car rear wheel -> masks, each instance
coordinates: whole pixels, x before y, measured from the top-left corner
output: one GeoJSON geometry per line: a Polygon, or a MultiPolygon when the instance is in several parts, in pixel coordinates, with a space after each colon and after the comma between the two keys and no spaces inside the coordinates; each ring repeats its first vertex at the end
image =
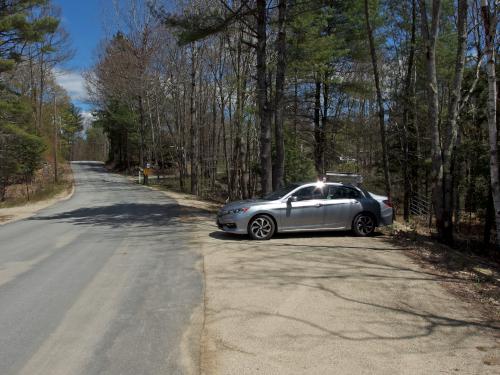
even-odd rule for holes
{"type": "Polygon", "coordinates": [[[259,215],[252,219],[249,225],[249,231],[248,229],[249,234],[253,240],[269,240],[273,236],[276,229],[275,223],[272,218],[266,215],[259,215]]]}
{"type": "Polygon", "coordinates": [[[353,224],[352,230],[356,236],[364,237],[373,235],[375,231],[376,226],[374,218],[368,214],[361,213],[354,219],[353,224]]]}

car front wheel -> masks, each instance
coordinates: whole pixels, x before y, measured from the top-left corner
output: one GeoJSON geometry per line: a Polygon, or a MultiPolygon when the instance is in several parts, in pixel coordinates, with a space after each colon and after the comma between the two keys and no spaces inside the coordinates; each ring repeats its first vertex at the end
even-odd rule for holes
{"type": "Polygon", "coordinates": [[[356,236],[364,237],[373,235],[375,231],[376,226],[374,218],[370,215],[361,213],[354,220],[352,230],[356,236]]]}
{"type": "Polygon", "coordinates": [[[269,240],[273,236],[276,229],[275,223],[272,218],[266,215],[259,215],[252,219],[249,225],[249,231],[248,229],[249,234],[253,240],[269,240]]]}

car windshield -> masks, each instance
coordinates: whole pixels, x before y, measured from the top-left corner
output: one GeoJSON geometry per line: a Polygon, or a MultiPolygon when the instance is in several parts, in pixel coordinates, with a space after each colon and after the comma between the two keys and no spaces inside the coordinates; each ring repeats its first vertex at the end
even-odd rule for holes
{"type": "Polygon", "coordinates": [[[270,201],[279,199],[283,197],[301,185],[295,184],[290,184],[269,194],[263,197],[264,200],[268,200],[270,201]]]}

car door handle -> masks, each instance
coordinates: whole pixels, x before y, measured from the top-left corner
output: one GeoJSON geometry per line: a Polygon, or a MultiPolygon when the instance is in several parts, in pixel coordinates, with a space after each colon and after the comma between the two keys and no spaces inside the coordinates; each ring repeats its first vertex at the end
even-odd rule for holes
{"type": "Polygon", "coordinates": [[[319,203],[318,204],[317,202],[316,207],[318,207],[318,208],[323,206],[323,204],[319,203]]]}

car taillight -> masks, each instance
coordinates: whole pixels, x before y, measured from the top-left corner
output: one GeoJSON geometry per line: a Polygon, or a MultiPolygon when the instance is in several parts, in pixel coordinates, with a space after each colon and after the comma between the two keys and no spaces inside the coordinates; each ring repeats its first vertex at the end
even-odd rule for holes
{"type": "Polygon", "coordinates": [[[387,206],[392,208],[393,206],[392,202],[389,200],[383,200],[383,203],[387,206]]]}

